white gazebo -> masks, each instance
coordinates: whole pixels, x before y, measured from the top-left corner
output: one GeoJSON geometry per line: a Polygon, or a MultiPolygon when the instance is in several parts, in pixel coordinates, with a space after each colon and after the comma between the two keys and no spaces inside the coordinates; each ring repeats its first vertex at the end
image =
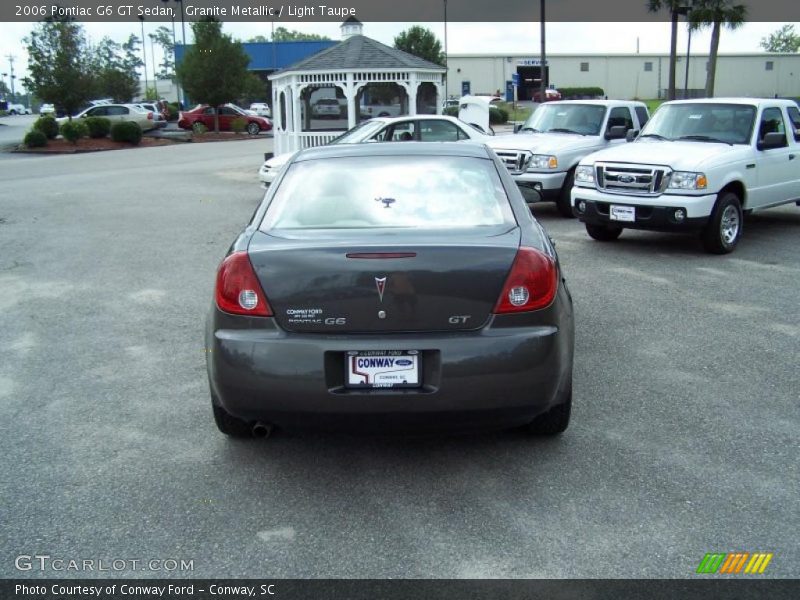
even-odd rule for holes
{"type": "Polygon", "coordinates": [[[362,35],[362,24],[352,16],[341,25],[343,41],[271,75],[274,136],[274,153],[279,154],[327,143],[365,118],[382,115],[390,116],[439,113],[444,92],[445,68],[439,65],[383,44],[362,35]]]}

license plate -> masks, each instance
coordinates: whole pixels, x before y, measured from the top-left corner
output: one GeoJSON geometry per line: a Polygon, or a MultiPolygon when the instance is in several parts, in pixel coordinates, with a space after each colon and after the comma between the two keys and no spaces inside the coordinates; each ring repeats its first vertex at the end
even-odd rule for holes
{"type": "Polygon", "coordinates": [[[635,222],[635,207],[628,206],[610,205],[610,220],[629,222],[635,222]]]}
{"type": "Polygon", "coordinates": [[[346,387],[371,388],[385,388],[416,387],[420,385],[419,373],[420,359],[418,351],[351,351],[346,354],[346,387]]]}

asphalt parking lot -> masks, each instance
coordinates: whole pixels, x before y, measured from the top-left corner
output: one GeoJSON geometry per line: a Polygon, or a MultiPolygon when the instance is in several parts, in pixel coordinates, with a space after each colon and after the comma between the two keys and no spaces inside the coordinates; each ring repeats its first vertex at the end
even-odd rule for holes
{"type": "Polygon", "coordinates": [[[400,437],[279,434],[265,441],[231,441],[217,432],[211,417],[204,363],[203,324],[219,259],[261,199],[255,172],[272,140],[198,144],[68,156],[4,156],[0,165],[0,381],[2,476],[1,577],[75,577],[100,574],[15,569],[15,557],[39,553],[65,559],[181,559],[194,561],[192,572],[148,572],[124,568],[116,576],[462,578],[640,577],[690,578],[706,552],[774,552],[767,576],[785,578],[798,576],[800,377],[798,370],[800,266],[797,249],[800,209],[792,205],[749,217],[737,252],[723,257],[705,255],[694,237],[627,231],[614,245],[591,241],[579,223],[559,218],[552,204],[534,210],[556,242],[576,305],[575,404],[571,428],[558,439],[534,439],[514,431],[462,437],[400,437]]]}

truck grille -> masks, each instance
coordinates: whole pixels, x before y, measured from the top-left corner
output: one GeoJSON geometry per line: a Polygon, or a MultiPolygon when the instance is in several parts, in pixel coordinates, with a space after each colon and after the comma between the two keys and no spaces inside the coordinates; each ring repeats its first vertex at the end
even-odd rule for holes
{"type": "Polygon", "coordinates": [[[494,150],[508,170],[513,175],[518,175],[526,171],[530,162],[532,156],[531,152],[523,150],[519,151],[513,150],[494,150]]]}
{"type": "Polygon", "coordinates": [[[639,195],[659,195],[667,188],[672,172],[668,167],[663,167],[614,163],[603,163],[597,162],[595,166],[595,175],[598,189],[611,193],[639,195]]]}

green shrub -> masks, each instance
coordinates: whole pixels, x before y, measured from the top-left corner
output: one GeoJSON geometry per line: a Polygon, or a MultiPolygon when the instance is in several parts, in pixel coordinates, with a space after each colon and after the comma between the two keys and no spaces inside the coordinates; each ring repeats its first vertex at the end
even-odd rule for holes
{"type": "Polygon", "coordinates": [[[236,133],[242,133],[246,130],[248,123],[246,119],[242,117],[237,117],[231,121],[230,126],[232,131],[236,133]]]}
{"type": "Polygon", "coordinates": [[[168,115],[167,117],[168,121],[177,121],[179,115],[180,109],[180,105],[177,103],[168,103],[168,115]]]}
{"type": "Polygon", "coordinates": [[[138,145],[142,138],[142,129],[137,123],[124,121],[115,123],[111,128],[111,138],[117,142],[126,142],[134,145],[138,145]]]}
{"type": "Polygon", "coordinates": [[[454,117],[458,117],[458,115],[460,107],[458,106],[448,106],[450,107],[446,107],[442,110],[442,114],[445,115],[454,117]]]}
{"type": "Polygon", "coordinates": [[[497,125],[506,123],[508,120],[508,111],[502,108],[491,106],[489,110],[489,120],[491,125],[497,125]]]}
{"type": "Polygon", "coordinates": [[[59,133],[59,126],[56,120],[51,116],[47,115],[42,117],[41,117],[34,122],[33,129],[42,133],[49,139],[55,139],[59,133]]]}
{"type": "Polygon", "coordinates": [[[94,138],[103,138],[109,135],[111,128],[111,122],[109,119],[102,117],[88,117],[84,121],[88,130],[89,137],[94,138]]]}
{"type": "Polygon", "coordinates": [[[565,87],[561,88],[558,88],[562,96],[562,99],[589,99],[598,97],[602,97],[606,94],[603,89],[599,87],[565,87]]]}
{"type": "Polygon", "coordinates": [[[89,134],[87,126],[82,121],[76,120],[68,120],[61,125],[60,132],[63,137],[74,145],[81,138],[89,134]]]}
{"type": "Polygon", "coordinates": [[[38,130],[32,130],[26,134],[23,141],[26,147],[32,148],[44,147],[48,144],[48,139],[46,135],[42,132],[38,130]]]}
{"type": "Polygon", "coordinates": [[[192,124],[192,131],[196,134],[200,135],[204,134],[208,132],[208,128],[200,121],[197,121],[192,124]]]}

